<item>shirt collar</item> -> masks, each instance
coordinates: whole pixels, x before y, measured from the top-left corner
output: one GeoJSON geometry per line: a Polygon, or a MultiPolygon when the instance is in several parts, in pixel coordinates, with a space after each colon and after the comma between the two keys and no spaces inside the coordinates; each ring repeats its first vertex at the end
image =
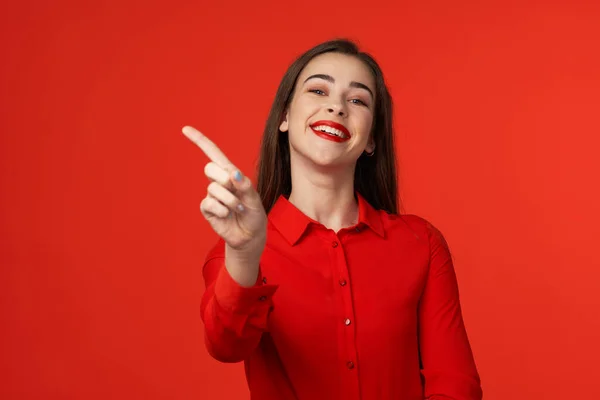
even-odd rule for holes
{"type": "MultiPolygon", "coordinates": [[[[284,195],[280,195],[278,199],[269,212],[269,220],[292,246],[298,242],[310,224],[318,224],[318,222],[308,217],[292,204],[284,195]]],[[[385,236],[383,225],[379,212],[372,207],[359,193],[355,193],[358,200],[359,213],[358,226],[362,225],[366,225],[381,237],[385,236]]]]}
{"type": "Polygon", "coordinates": [[[380,212],[371,206],[366,199],[365,199],[356,191],[356,196],[358,200],[359,212],[359,224],[365,224],[376,233],[383,238],[385,237],[385,233],[383,225],[381,218],[380,212]]]}

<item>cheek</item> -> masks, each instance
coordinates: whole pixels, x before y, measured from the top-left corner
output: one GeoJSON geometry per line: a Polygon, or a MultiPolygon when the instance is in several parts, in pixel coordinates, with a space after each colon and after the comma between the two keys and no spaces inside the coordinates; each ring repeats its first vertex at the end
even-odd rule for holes
{"type": "Polygon", "coordinates": [[[313,102],[305,100],[298,100],[293,106],[290,112],[290,124],[297,128],[302,128],[306,126],[310,118],[319,110],[319,106],[313,102]]]}
{"type": "Polygon", "coordinates": [[[373,115],[371,114],[369,114],[367,118],[364,120],[366,120],[365,124],[367,128],[369,131],[369,133],[371,129],[373,124],[373,115]]]}
{"type": "Polygon", "coordinates": [[[361,136],[365,136],[368,137],[372,129],[373,119],[373,115],[370,113],[366,113],[363,115],[357,116],[357,121],[356,123],[361,133],[361,136]]]}

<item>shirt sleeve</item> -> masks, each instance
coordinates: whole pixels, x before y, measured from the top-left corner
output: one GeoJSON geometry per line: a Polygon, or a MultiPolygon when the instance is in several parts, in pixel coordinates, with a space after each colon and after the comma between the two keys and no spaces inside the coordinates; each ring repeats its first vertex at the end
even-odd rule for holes
{"type": "Polygon", "coordinates": [[[459,298],[457,279],[448,246],[442,234],[434,227],[429,224],[430,263],[426,285],[419,306],[419,337],[422,372],[424,382],[425,400],[481,400],[483,395],[480,380],[464,324],[459,298]]]}
{"type": "Polygon", "coordinates": [[[218,244],[208,254],[203,269],[203,273],[206,289],[201,302],[201,317],[205,327],[205,344],[210,355],[221,362],[238,362],[247,358],[259,344],[263,332],[267,331],[267,320],[272,304],[272,297],[278,286],[264,284],[260,273],[254,287],[244,287],[238,284],[230,275],[225,266],[224,243],[221,239],[218,244]]]}

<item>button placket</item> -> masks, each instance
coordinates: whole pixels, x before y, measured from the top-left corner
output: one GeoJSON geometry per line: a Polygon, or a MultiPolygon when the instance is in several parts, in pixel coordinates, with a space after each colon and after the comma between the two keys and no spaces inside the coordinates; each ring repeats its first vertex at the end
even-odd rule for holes
{"type": "MultiPolygon", "coordinates": [[[[339,312],[341,317],[339,334],[341,335],[339,340],[341,361],[348,372],[357,368],[356,362],[357,352],[355,334],[355,320],[354,309],[352,300],[351,285],[349,278],[349,270],[344,250],[343,243],[336,237],[337,240],[332,240],[331,243],[334,268],[338,278],[339,290],[337,296],[339,300],[339,312]]],[[[356,374],[347,375],[347,382],[350,387],[358,388],[358,383],[356,374]]]]}

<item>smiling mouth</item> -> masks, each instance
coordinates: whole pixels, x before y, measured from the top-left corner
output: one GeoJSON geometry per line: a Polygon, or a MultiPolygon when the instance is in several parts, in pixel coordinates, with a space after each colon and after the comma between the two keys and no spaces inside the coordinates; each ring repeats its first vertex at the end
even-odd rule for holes
{"type": "Polygon", "coordinates": [[[348,141],[351,137],[351,135],[347,128],[343,125],[339,123],[329,120],[319,120],[310,125],[310,127],[315,134],[320,137],[331,141],[340,143],[348,141]]]}
{"type": "Polygon", "coordinates": [[[338,129],[328,126],[322,125],[318,125],[316,126],[312,126],[311,128],[316,131],[317,131],[333,136],[338,137],[342,139],[347,139],[350,137],[342,131],[338,129]]]}

